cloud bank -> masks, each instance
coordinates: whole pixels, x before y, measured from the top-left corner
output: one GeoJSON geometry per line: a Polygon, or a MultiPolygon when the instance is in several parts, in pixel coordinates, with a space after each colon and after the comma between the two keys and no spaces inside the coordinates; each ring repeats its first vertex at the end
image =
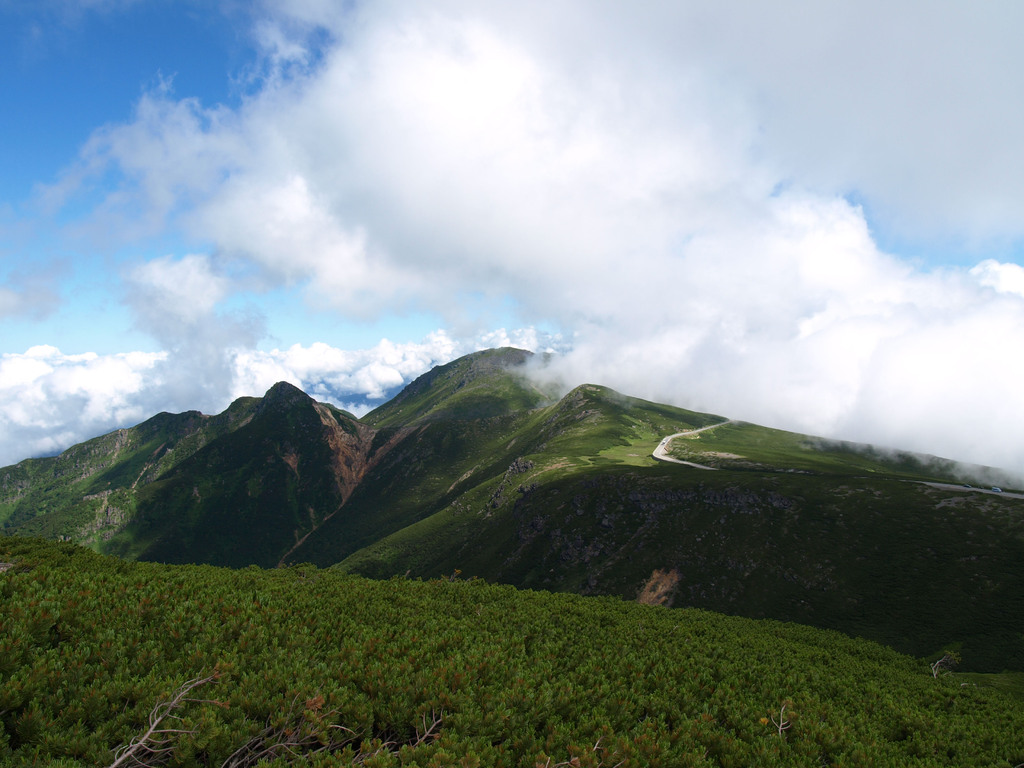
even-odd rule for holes
{"type": "Polygon", "coordinates": [[[55,453],[73,444],[109,431],[116,426],[134,424],[154,414],[146,411],[148,403],[138,397],[139,392],[145,390],[147,377],[166,355],[132,353],[120,355],[99,356],[94,354],[63,355],[54,347],[36,346],[21,354],[8,353],[0,356],[0,433],[5,437],[0,443],[0,466],[11,464],[28,457],[55,453]]]}
{"type": "Polygon", "coordinates": [[[12,465],[26,458],[54,454],[69,446],[124,426],[132,426],[162,411],[200,410],[218,414],[236,397],[261,395],[279,380],[293,383],[319,400],[332,403],[361,416],[395,394],[404,385],[436,365],[474,351],[499,346],[514,346],[541,351],[556,351],[560,342],[530,329],[491,332],[472,339],[455,340],[439,331],[416,343],[394,343],[385,339],[370,349],[342,350],[323,343],[263,351],[238,347],[219,350],[218,363],[229,369],[223,387],[211,387],[209,376],[186,388],[181,368],[187,364],[173,352],[102,355],[90,354],[68,355],[51,346],[34,347],[22,354],[0,354],[0,466],[12,465]]]}
{"type": "MultiPolygon", "coordinates": [[[[612,3],[380,3],[352,9],[338,2],[267,3],[252,25],[263,55],[251,92],[235,110],[157,89],[141,98],[132,121],[99,129],[47,197],[55,206],[75,197],[89,179],[114,179],[80,225],[132,241],[173,230],[210,247],[203,254],[150,260],[125,276],[139,324],[162,342],[168,357],[146,362],[147,390],[190,408],[285,377],[319,391],[384,396],[426,366],[470,350],[491,318],[480,307],[512,305],[523,327],[556,327],[568,347],[556,370],[569,383],[600,382],[627,393],[823,436],[872,442],[1016,469],[1024,468],[1024,387],[1024,290],[1012,248],[1024,241],[1024,194],[1019,183],[1024,104],[1008,96],[1024,88],[1024,52],[1012,37],[1023,12],[1019,4],[938,5],[925,17],[910,3],[649,4],[638,10],[612,3]],[[260,319],[229,308],[231,297],[280,285],[300,287],[311,304],[355,319],[407,312],[432,312],[457,334],[352,353],[325,344],[259,353],[260,319]],[[876,229],[913,244],[943,242],[986,257],[972,267],[933,267],[885,252],[876,229]]],[[[8,357],[24,367],[39,354],[8,357]]]]}

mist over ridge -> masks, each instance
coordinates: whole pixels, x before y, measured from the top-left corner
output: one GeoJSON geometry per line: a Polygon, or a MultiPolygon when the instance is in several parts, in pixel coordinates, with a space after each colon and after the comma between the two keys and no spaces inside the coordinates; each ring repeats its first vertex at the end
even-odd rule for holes
{"type": "Polygon", "coordinates": [[[133,82],[95,81],[95,110],[63,109],[71,138],[37,131],[10,142],[12,178],[3,198],[5,244],[0,303],[7,345],[0,352],[0,463],[52,451],[159,410],[218,410],[281,379],[359,411],[377,404],[433,365],[504,343],[560,351],[565,382],[595,381],[638,396],[815,435],[892,446],[1024,472],[1022,375],[1024,339],[1023,207],[1017,175],[1024,110],[1005,94],[1020,93],[1024,67],[1015,37],[1022,12],[1004,3],[981,10],[943,6],[922,30],[919,9],[908,3],[739,5],[741,12],[684,2],[625,9],[609,4],[477,3],[449,0],[432,7],[297,1],[168,11],[178,28],[144,4],[92,4],[76,12],[59,4],[2,11],[11,50],[32,51],[9,75],[37,85],[11,91],[53,95],[11,106],[27,126],[56,125],[35,110],[62,103],[86,69],[80,55],[106,52],[104,31],[120,33],[133,82]],[[184,30],[198,22],[211,43],[185,56],[184,30]]]}

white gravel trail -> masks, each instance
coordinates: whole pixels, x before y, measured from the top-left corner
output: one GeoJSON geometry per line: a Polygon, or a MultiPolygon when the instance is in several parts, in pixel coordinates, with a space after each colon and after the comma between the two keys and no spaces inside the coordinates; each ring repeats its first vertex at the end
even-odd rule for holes
{"type": "Polygon", "coordinates": [[[668,455],[668,448],[670,443],[674,438],[694,434],[727,424],[732,423],[732,419],[695,429],[678,432],[663,438],[654,450],[652,454],[653,458],[657,460],[684,465],[699,469],[716,471],[717,468],[696,463],[677,459],[668,455]]]}

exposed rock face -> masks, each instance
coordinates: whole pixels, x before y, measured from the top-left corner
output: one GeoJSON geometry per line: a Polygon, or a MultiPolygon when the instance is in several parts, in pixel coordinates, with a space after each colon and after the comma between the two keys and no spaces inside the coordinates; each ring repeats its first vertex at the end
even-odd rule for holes
{"type": "Polygon", "coordinates": [[[365,425],[355,422],[342,423],[331,410],[317,402],[316,409],[324,428],[324,439],[329,447],[333,458],[331,465],[343,502],[348,499],[361,480],[371,463],[370,458],[376,430],[365,425]]]}
{"type": "MultiPolygon", "coordinates": [[[[513,484],[513,478],[518,475],[528,472],[534,468],[534,462],[518,456],[509,466],[505,472],[504,476],[492,493],[488,503],[489,509],[496,509],[503,503],[505,491],[513,484]]],[[[520,485],[516,490],[521,493],[528,493],[531,487],[536,488],[536,482],[528,486],[520,485]]]]}
{"type": "Polygon", "coordinates": [[[311,400],[322,424],[322,439],[329,451],[330,459],[329,464],[339,495],[339,502],[335,508],[319,516],[311,511],[308,530],[296,529],[294,535],[294,544],[281,555],[278,565],[283,567],[288,561],[289,557],[325,524],[341,511],[368,472],[375,466],[408,434],[410,430],[399,430],[383,441],[377,441],[378,430],[364,424],[338,416],[332,409],[311,400]]]}
{"type": "Polygon", "coordinates": [[[668,570],[655,569],[638,594],[637,602],[644,604],[671,606],[675,589],[681,579],[681,575],[677,569],[673,568],[668,570]]]}
{"type": "Polygon", "coordinates": [[[102,502],[93,520],[78,529],[76,538],[82,540],[89,540],[96,537],[103,541],[108,541],[118,532],[123,529],[130,519],[130,514],[129,510],[110,504],[111,491],[106,491],[87,498],[100,498],[102,502]]]}

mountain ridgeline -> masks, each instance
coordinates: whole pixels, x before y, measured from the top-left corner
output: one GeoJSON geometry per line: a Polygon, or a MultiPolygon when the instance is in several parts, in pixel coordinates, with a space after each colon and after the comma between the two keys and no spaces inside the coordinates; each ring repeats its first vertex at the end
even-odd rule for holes
{"type": "Polygon", "coordinates": [[[73,447],[56,457],[28,460],[0,470],[0,524],[4,533],[75,541],[123,559],[268,567],[306,562],[374,578],[458,576],[545,590],[607,595],[829,628],[879,641],[920,658],[956,649],[968,669],[1024,671],[1024,498],[966,487],[952,462],[811,438],[627,397],[603,387],[585,384],[560,397],[525,376],[530,353],[504,348],[477,353],[435,368],[363,418],[315,401],[290,384],[278,383],[261,398],[241,398],[220,415],[166,414],[73,447]],[[663,439],[678,433],[667,446],[669,462],[651,456],[663,439]]]}

